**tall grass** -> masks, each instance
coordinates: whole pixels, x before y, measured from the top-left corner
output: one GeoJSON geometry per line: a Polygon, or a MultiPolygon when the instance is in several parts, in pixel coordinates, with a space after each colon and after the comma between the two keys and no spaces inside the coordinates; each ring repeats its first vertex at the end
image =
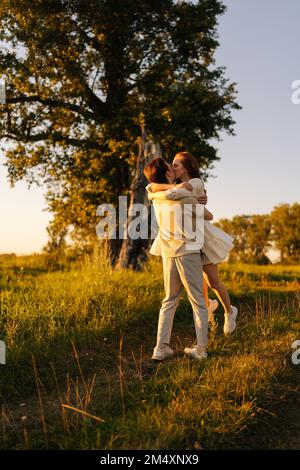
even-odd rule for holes
{"type": "Polygon", "coordinates": [[[211,331],[209,342],[209,360],[204,364],[193,363],[182,354],[184,346],[193,342],[195,336],[190,308],[186,298],[181,303],[175,318],[172,344],[176,351],[174,359],[158,365],[149,360],[155,340],[158,311],[163,294],[163,284],[160,259],[151,259],[144,272],[113,271],[106,251],[97,250],[66,271],[44,272],[33,259],[11,260],[0,268],[0,322],[1,338],[6,340],[8,352],[6,366],[1,366],[1,411],[0,444],[1,448],[118,449],[194,449],[233,446],[234,439],[270,412],[264,404],[290,371],[289,362],[290,346],[300,328],[297,316],[299,309],[299,268],[264,267],[223,265],[221,272],[240,311],[237,331],[231,337],[224,337],[222,332],[223,316],[221,309],[217,314],[216,328],[211,331]]]}
{"type": "Polygon", "coordinates": [[[103,334],[107,330],[121,329],[126,327],[132,320],[150,312],[160,293],[161,285],[155,285],[155,278],[149,278],[149,285],[145,286],[146,274],[129,272],[113,272],[106,254],[96,250],[91,258],[87,255],[79,268],[68,273],[60,272],[43,273],[36,277],[19,274],[15,274],[12,282],[7,283],[6,287],[0,293],[1,322],[0,326],[6,333],[5,337],[9,354],[21,355],[41,349],[50,353],[54,343],[70,342],[71,338],[81,341],[103,334]],[[142,309],[136,300],[144,298],[142,309]]]}

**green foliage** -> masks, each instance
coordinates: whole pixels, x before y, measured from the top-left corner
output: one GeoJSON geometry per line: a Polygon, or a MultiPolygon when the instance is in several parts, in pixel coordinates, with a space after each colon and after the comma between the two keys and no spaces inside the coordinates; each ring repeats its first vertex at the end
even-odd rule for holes
{"type": "Polygon", "coordinates": [[[283,204],[274,208],[270,215],[250,215],[236,216],[231,219],[221,219],[216,225],[225,231],[231,234],[235,237],[234,247],[229,256],[229,262],[235,262],[265,264],[270,262],[267,256],[269,248],[277,249],[281,256],[281,263],[286,264],[292,263],[299,264],[300,260],[300,204],[296,203],[291,205],[287,204],[283,204]]]}
{"type": "Polygon", "coordinates": [[[77,239],[95,239],[96,207],[103,202],[117,203],[118,194],[127,194],[136,158],[136,142],[140,134],[141,116],[144,116],[148,136],[161,144],[164,156],[169,158],[178,150],[187,149],[196,155],[203,171],[207,172],[217,158],[216,149],[209,144],[209,139],[218,137],[221,130],[233,133],[232,109],[240,109],[235,100],[235,86],[224,77],[224,68],[214,66],[214,52],[218,45],[216,30],[218,15],[224,14],[225,8],[220,0],[203,0],[191,3],[166,0],[124,0],[106,1],[92,0],[18,1],[2,0],[0,7],[0,39],[5,45],[0,54],[0,73],[7,78],[7,104],[0,106],[0,137],[4,142],[8,169],[11,182],[24,178],[31,182],[44,183],[48,186],[47,200],[49,209],[55,216],[49,231],[50,237],[64,236],[66,228],[70,227],[77,239]]]}
{"type": "Polygon", "coordinates": [[[230,262],[254,263],[261,264],[268,264],[269,261],[266,255],[267,250],[270,246],[269,237],[271,229],[271,222],[269,216],[261,215],[247,216],[234,216],[231,220],[225,219],[221,219],[217,224],[220,228],[235,237],[234,244],[234,248],[230,253],[230,262]]]}
{"type": "Polygon", "coordinates": [[[274,208],[271,214],[272,228],[272,232],[271,237],[274,242],[276,247],[281,253],[281,262],[286,264],[291,263],[300,263],[300,203],[296,203],[291,205],[285,203],[274,208]]]}

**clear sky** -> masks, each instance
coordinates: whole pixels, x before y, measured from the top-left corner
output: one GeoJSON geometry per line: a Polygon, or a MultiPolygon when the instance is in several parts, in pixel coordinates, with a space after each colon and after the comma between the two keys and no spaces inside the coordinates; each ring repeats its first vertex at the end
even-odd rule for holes
{"type": "MultiPolygon", "coordinates": [[[[209,200],[208,208],[214,213],[216,219],[223,217],[231,217],[236,214],[269,213],[276,204],[287,202],[291,203],[300,201],[299,177],[300,173],[300,106],[292,103],[292,82],[300,79],[299,49],[300,37],[299,23],[300,13],[300,0],[225,0],[228,10],[219,20],[219,36],[220,46],[216,54],[216,64],[227,68],[226,75],[232,81],[237,82],[238,100],[243,109],[234,113],[236,137],[222,135],[223,140],[216,143],[221,161],[216,164],[212,173],[216,178],[210,178],[207,184],[209,200]]],[[[4,158],[0,154],[0,252],[30,253],[34,251],[38,252],[47,241],[46,226],[52,215],[42,210],[45,206],[42,188],[32,188],[28,191],[26,183],[20,182],[13,188],[9,187],[6,175],[6,170],[3,166],[4,158]]]]}
{"type": "Polygon", "coordinates": [[[207,187],[209,199],[208,206],[217,218],[230,217],[236,214],[267,213],[277,204],[299,202],[300,198],[299,180],[300,170],[300,105],[292,104],[291,97],[293,91],[291,85],[294,80],[300,79],[299,48],[300,38],[299,20],[300,16],[300,0],[226,0],[227,12],[220,18],[219,33],[220,46],[216,55],[217,64],[227,67],[227,76],[233,81],[237,82],[238,100],[243,109],[234,113],[237,135],[233,137],[225,135],[222,142],[217,142],[218,153],[222,160],[215,165],[213,174],[217,177],[208,181],[207,187]]]}

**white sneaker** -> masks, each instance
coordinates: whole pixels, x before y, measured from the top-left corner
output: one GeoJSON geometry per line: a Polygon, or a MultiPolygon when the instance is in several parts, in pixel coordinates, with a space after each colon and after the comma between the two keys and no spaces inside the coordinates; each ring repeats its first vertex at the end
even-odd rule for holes
{"type": "Polygon", "coordinates": [[[224,326],[223,330],[225,335],[227,335],[233,333],[236,328],[236,319],[238,314],[238,310],[237,307],[233,306],[231,306],[232,308],[232,313],[229,314],[225,313],[224,318],[225,316],[224,326]]]}
{"type": "Polygon", "coordinates": [[[214,317],[213,312],[218,308],[219,302],[216,300],[209,299],[209,304],[207,308],[208,312],[208,323],[210,324],[214,323],[214,317]]]}
{"type": "Polygon", "coordinates": [[[186,347],[184,350],[185,354],[198,361],[202,361],[207,359],[208,356],[206,351],[199,351],[197,347],[198,346],[195,346],[191,348],[190,347],[186,347]]]}
{"type": "Polygon", "coordinates": [[[152,357],[153,360],[163,360],[172,357],[174,353],[172,349],[166,344],[162,346],[156,346],[154,349],[152,357]]]}

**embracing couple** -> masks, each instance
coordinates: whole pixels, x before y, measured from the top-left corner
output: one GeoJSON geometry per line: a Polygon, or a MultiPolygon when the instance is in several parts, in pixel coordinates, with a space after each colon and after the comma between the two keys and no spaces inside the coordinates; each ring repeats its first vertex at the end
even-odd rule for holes
{"type": "Polygon", "coordinates": [[[149,183],[146,187],[149,199],[153,201],[154,210],[159,228],[159,232],[151,247],[150,253],[157,256],[162,256],[163,264],[165,294],[159,314],[157,337],[157,343],[153,351],[152,360],[163,360],[173,356],[173,351],[169,345],[175,312],[183,289],[185,289],[192,307],[196,334],[196,346],[186,347],[184,351],[187,355],[199,361],[207,360],[208,323],[213,317],[213,312],[218,306],[218,301],[208,299],[208,287],[212,288],[220,301],[224,309],[224,334],[230,334],[235,330],[238,311],[236,307],[232,306],[228,292],[224,284],[220,281],[218,273],[218,263],[224,260],[233,246],[233,238],[209,222],[214,217],[206,208],[207,199],[204,185],[196,159],[189,152],[180,152],[175,155],[172,165],[168,164],[162,157],[155,158],[144,168],[144,173],[149,183]],[[173,221],[165,231],[165,220],[173,221]],[[196,229],[190,230],[185,229],[187,225],[196,229]]]}

